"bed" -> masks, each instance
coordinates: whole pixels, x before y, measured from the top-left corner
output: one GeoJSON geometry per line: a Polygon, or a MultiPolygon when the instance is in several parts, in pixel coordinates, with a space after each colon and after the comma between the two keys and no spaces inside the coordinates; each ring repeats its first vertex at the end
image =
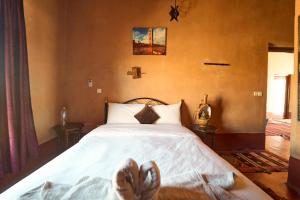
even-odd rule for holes
{"type": "Polygon", "coordinates": [[[110,180],[114,172],[115,168],[122,159],[127,158],[134,158],[139,164],[153,159],[159,166],[161,173],[161,182],[163,187],[165,178],[176,176],[191,171],[197,171],[206,174],[219,174],[231,171],[237,175],[235,185],[231,192],[242,199],[251,199],[262,200],[271,198],[242,174],[219,156],[207,146],[192,132],[179,124],[143,124],[121,123],[109,123],[98,127],[82,138],[78,143],[55,158],[7,190],[0,194],[0,199],[15,199],[19,196],[35,187],[47,181],[64,184],[71,184],[77,181],[84,176],[97,177],[101,177],[110,180]]]}

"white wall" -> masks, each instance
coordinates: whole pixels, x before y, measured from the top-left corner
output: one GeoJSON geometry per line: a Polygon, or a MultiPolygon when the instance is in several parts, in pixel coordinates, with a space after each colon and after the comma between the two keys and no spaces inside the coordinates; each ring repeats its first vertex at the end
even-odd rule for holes
{"type": "Polygon", "coordinates": [[[286,76],[290,74],[294,74],[294,54],[292,53],[276,52],[269,52],[268,55],[268,75],[267,98],[267,113],[268,117],[270,117],[270,113],[272,113],[273,118],[279,118],[283,116],[285,99],[285,81],[282,79],[277,79],[273,78],[277,75],[278,76],[286,76]]]}

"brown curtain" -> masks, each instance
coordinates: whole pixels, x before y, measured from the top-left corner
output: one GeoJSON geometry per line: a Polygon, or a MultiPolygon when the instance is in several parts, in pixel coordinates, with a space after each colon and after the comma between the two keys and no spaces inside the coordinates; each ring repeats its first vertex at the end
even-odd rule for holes
{"type": "Polygon", "coordinates": [[[25,164],[28,158],[32,156],[37,156],[38,152],[38,146],[36,134],[34,126],[33,118],[30,95],[29,78],[26,38],[23,2],[22,0],[0,0],[0,178],[6,173],[11,172],[15,173],[20,171],[25,164]]]}

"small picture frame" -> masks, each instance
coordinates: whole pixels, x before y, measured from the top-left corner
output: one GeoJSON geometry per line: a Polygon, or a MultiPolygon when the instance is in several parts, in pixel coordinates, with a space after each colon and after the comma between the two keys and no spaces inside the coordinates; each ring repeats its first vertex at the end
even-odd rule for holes
{"type": "Polygon", "coordinates": [[[167,29],[164,27],[134,27],[133,30],[133,55],[166,55],[166,39],[167,29]]]}

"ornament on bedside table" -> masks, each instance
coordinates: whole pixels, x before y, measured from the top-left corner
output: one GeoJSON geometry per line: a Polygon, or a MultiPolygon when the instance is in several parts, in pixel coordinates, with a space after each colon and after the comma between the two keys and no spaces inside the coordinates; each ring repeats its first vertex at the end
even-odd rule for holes
{"type": "Polygon", "coordinates": [[[67,110],[65,106],[63,106],[60,112],[60,122],[61,126],[64,126],[62,127],[66,126],[67,114],[67,110]]]}
{"type": "Polygon", "coordinates": [[[199,108],[196,110],[194,118],[196,124],[197,124],[201,127],[206,127],[208,124],[208,122],[211,117],[211,108],[209,104],[207,104],[207,99],[208,95],[204,95],[203,99],[201,99],[201,103],[199,104],[199,108]]]}

